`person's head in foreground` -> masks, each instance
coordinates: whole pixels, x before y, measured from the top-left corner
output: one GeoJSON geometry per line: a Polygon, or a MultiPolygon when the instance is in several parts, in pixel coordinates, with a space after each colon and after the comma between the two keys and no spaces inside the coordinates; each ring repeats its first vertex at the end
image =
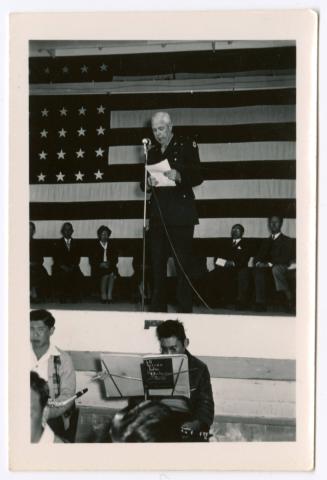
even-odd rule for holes
{"type": "Polygon", "coordinates": [[[55,329],[55,319],[49,311],[42,309],[32,310],[30,313],[30,339],[32,347],[36,355],[42,356],[48,349],[50,344],[50,338],[53,333],[55,329]]]}
{"type": "Polygon", "coordinates": [[[32,371],[30,373],[30,405],[31,427],[31,443],[38,443],[42,435],[44,429],[43,424],[43,411],[47,404],[49,396],[49,391],[47,382],[43,378],[42,380],[36,372],[32,371]]]}
{"type": "Polygon", "coordinates": [[[110,435],[112,442],[177,442],[181,440],[181,427],[180,422],[177,422],[174,415],[168,406],[157,402],[147,400],[133,407],[127,407],[116,413],[113,418],[110,430],[110,435]]]}
{"type": "Polygon", "coordinates": [[[162,354],[184,354],[189,344],[189,340],[186,336],[184,327],[182,322],[175,320],[167,320],[158,325],[156,330],[156,334],[160,344],[160,349],[162,354]]]}
{"type": "Polygon", "coordinates": [[[280,216],[276,215],[269,218],[268,221],[269,231],[270,229],[271,234],[275,234],[280,233],[283,222],[283,218],[280,216]]]}
{"type": "Polygon", "coordinates": [[[243,237],[244,231],[244,227],[240,224],[234,224],[231,230],[231,236],[233,240],[241,239],[243,237]]]}
{"type": "Polygon", "coordinates": [[[172,130],[172,122],[170,117],[167,112],[157,112],[152,116],[151,123],[153,134],[155,139],[160,145],[164,146],[168,145],[173,135],[172,130]]]}

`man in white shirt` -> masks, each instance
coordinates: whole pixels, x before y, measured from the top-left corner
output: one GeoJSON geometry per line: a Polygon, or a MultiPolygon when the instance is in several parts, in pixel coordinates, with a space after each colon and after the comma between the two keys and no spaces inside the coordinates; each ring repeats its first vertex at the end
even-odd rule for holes
{"type": "MultiPolygon", "coordinates": [[[[51,343],[50,339],[55,329],[55,320],[51,313],[46,310],[33,310],[30,314],[30,329],[31,353],[31,370],[37,372],[39,376],[45,380],[48,385],[50,398],[60,402],[64,401],[72,397],[76,391],[76,376],[72,361],[68,353],[61,350],[51,343]]],[[[74,433],[74,422],[71,420],[75,419],[75,405],[73,401],[64,406],[46,408],[46,415],[49,423],[56,433],[71,440],[74,433]]]]}

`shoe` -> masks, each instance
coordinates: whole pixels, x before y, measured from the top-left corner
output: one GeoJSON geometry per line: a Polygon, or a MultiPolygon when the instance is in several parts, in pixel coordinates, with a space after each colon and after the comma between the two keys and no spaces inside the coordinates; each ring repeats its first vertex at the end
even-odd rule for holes
{"type": "Polygon", "coordinates": [[[107,302],[107,300],[105,299],[101,299],[101,303],[104,304],[108,303],[107,302]]]}
{"type": "Polygon", "coordinates": [[[107,299],[106,302],[107,304],[111,304],[113,302],[112,299],[107,299]]]}

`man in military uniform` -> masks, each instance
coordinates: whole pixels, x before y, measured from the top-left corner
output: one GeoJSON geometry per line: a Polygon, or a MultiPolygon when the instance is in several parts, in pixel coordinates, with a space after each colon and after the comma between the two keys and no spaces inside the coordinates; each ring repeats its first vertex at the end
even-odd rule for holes
{"type": "Polygon", "coordinates": [[[149,176],[148,182],[152,189],[150,204],[150,241],[151,261],[153,276],[153,287],[151,303],[151,311],[167,311],[167,303],[165,297],[165,282],[168,256],[172,253],[176,267],[177,277],[177,290],[176,294],[178,306],[178,312],[188,313],[192,311],[192,290],[185,275],[190,276],[190,270],[194,225],[199,223],[192,187],[201,184],[203,180],[201,173],[198,148],[196,142],[188,139],[176,138],[172,130],[172,122],[167,112],[158,112],[153,115],[151,124],[154,137],[157,143],[148,151],[148,164],[152,165],[167,159],[169,163],[170,169],[164,173],[167,178],[175,182],[175,186],[160,186],[154,176],[149,176]]]}

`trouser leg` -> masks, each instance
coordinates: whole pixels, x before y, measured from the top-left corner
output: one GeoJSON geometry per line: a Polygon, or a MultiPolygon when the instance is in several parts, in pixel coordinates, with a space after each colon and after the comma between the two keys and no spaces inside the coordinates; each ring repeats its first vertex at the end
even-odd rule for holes
{"type": "Polygon", "coordinates": [[[152,271],[153,287],[151,299],[151,304],[150,311],[167,311],[167,307],[165,291],[167,270],[167,256],[168,256],[165,232],[161,225],[150,225],[150,250],[152,271]]]}
{"type": "Polygon", "coordinates": [[[177,289],[176,294],[178,307],[178,312],[185,313],[191,313],[192,309],[193,291],[186,277],[187,276],[191,282],[193,280],[190,278],[191,272],[192,248],[194,230],[194,226],[188,226],[184,227],[172,227],[168,229],[175,252],[173,253],[177,276],[177,289]],[[177,259],[175,256],[176,253],[177,259]]]}
{"type": "Polygon", "coordinates": [[[272,273],[275,285],[277,292],[283,292],[289,304],[293,301],[292,297],[292,293],[290,289],[289,284],[287,277],[287,275],[288,269],[286,265],[274,265],[272,268],[272,273]]]}
{"type": "Polygon", "coordinates": [[[289,290],[289,286],[287,278],[287,266],[285,265],[273,265],[272,269],[272,273],[275,285],[276,290],[279,291],[287,291],[289,290]]]}
{"type": "Polygon", "coordinates": [[[248,299],[248,295],[250,283],[250,274],[249,270],[246,266],[245,268],[240,268],[237,273],[237,301],[241,303],[245,303],[248,299]]]}
{"type": "Polygon", "coordinates": [[[267,299],[267,273],[269,273],[266,268],[254,268],[255,289],[256,303],[261,304],[265,304],[267,299]]]}

